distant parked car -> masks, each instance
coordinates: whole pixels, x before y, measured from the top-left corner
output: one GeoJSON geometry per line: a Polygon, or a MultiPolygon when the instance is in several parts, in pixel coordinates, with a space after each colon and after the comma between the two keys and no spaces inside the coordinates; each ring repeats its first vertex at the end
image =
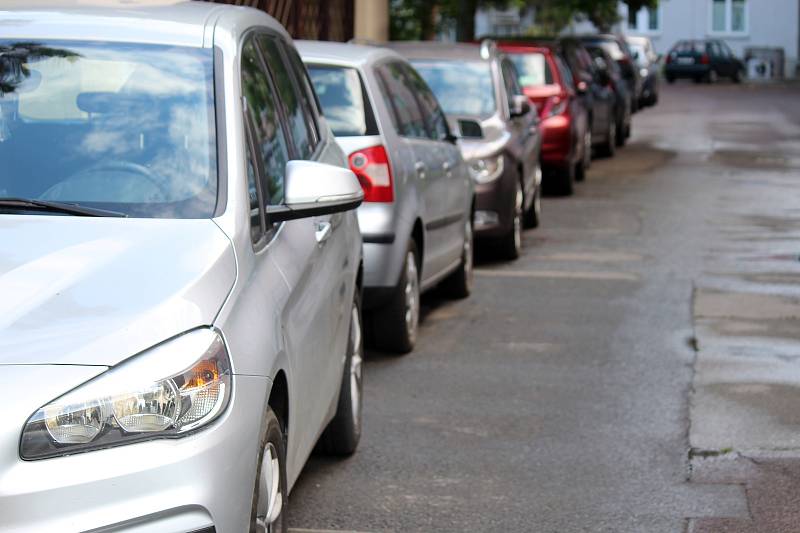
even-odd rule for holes
{"type": "Polygon", "coordinates": [[[523,226],[534,227],[539,224],[541,171],[539,159],[541,136],[538,126],[538,114],[522,91],[513,64],[493,46],[467,44],[392,42],[391,46],[409,59],[436,95],[449,119],[461,137],[460,146],[476,188],[475,232],[482,241],[493,241],[503,256],[512,260],[521,253],[523,226]]]}
{"type": "Polygon", "coordinates": [[[638,110],[638,103],[641,98],[643,87],[643,81],[638,68],[635,63],[633,58],[633,54],[624,38],[618,35],[610,34],[599,34],[595,35],[584,35],[579,38],[586,46],[602,47],[608,56],[618,65],[621,76],[625,82],[631,97],[631,112],[634,113],[638,110]]]}
{"type": "Polygon", "coordinates": [[[57,2],[57,19],[38,3],[3,1],[1,49],[0,191],[1,277],[0,387],[6,396],[0,439],[0,530],[16,532],[55,531],[286,531],[289,492],[314,447],[337,455],[353,454],[360,439],[362,410],[361,241],[355,210],[364,194],[318,108],[305,70],[286,30],[261,10],[199,2],[159,3],[57,2]]]}
{"type": "Polygon", "coordinates": [[[520,85],[539,113],[542,133],[541,159],[544,173],[543,188],[561,192],[571,192],[573,182],[583,180],[587,169],[591,162],[592,138],[588,111],[577,92],[570,70],[565,61],[550,47],[509,42],[500,44],[500,49],[507,54],[517,69],[520,85]]]}
{"type": "Polygon", "coordinates": [[[638,36],[625,37],[634,56],[634,60],[639,69],[639,73],[642,80],[642,89],[639,102],[640,107],[655,105],[658,101],[659,95],[659,78],[660,74],[659,61],[659,57],[654,48],[649,38],[638,36]]]}
{"type": "Polygon", "coordinates": [[[737,83],[741,81],[745,71],[744,63],[735,56],[726,43],[720,40],[684,40],[677,43],[666,56],[664,72],[666,80],[671,83],[680,78],[689,78],[698,82],[705,81],[712,84],[720,77],[727,77],[737,83]]]}
{"type": "Polygon", "coordinates": [[[616,98],[614,112],[616,128],[615,137],[616,144],[619,148],[624,145],[627,139],[631,135],[632,123],[631,115],[633,106],[634,96],[624,79],[619,66],[607,52],[604,47],[587,44],[587,48],[594,59],[601,81],[612,87],[616,98]]]}
{"type": "Polygon", "coordinates": [[[473,240],[472,215],[474,200],[473,183],[438,101],[419,74],[396,52],[384,48],[326,42],[299,41],[297,45],[306,64],[323,110],[339,143],[348,155],[351,168],[359,178],[365,191],[365,201],[357,212],[364,241],[364,303],[374,344],[381,349],[403,353],[410,351],[416,341],[420,308],[420,293],[440,282],[455,296],[466,297],[471,292],[473,240]]]}

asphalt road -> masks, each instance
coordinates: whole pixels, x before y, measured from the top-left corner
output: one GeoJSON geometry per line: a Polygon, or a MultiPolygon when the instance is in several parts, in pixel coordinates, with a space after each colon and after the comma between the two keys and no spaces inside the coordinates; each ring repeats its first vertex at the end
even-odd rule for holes
{"type": "Polygon", "coordinates": [[[795,187],[800,166],[800,88],[679,84],[664,89],[659,105],[635,114],[631,142],[612,160],[597,160],[573,197],[545,200],[542,228],[526,232],[524,256],[512,263],[479,262],[474,297],[457,303],[427,295],[418,349],[403,358],[371,353],[365,369],[365,423],[361,449],[349,460],[312,457],[290,497],[290,525],[298,531],[504,531],[573,532],[796,531],[787,517],[792,501],[759,514],[757,497],[770,502],[770,490],[787,491],[786,469],[796,466],[793,441],[800,415],[786,416],[800,400],[791,376],[800,376],[800,363],[785,354],[800,354],[792,307],[800,295],[800,218],[795,187]],[[776,364],[752,354],[772,351],[782,380],[761,374],[776,364]],[[766,469],[747,471],[739,463],[756,457],[766,469]],[[772,320],[755,333],[746,331],[761,318],[772,320]],[[774,464],[784,478],[778,483],[767,467],[774,464]],[[785,525],[760,528],[758,520],[785,525]],[[749,436],[771,434],[757,442],[749,436]]]}

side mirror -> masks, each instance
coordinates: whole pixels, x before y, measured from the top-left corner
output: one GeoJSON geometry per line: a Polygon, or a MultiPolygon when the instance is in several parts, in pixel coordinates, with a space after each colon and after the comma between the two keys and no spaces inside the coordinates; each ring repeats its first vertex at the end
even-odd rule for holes
{"type": "Polygon", "coordinates": [[[521,116],[527,114],[531,109],[528,97],[524,95],[514,95],[511,97],[510,108],[510,114],[512,118],[521,116]]]}
{"type": "Polygon", "coordinates": [[[351,170],[337,166],[301,160],[289,161],[286,166],[284,191],[284,205],[268,207],[267,212],[270,222],[278,222],[342,212],[357,208],[363,202],[364,194],[358,179],[351,170]]]}
{"type": "Polygon", "coordinates": [[[482,128],[479,122],[474,120],[462,119],[457,121],[462,138],[469,139],[482,139],[484,136],[482,128]]]}

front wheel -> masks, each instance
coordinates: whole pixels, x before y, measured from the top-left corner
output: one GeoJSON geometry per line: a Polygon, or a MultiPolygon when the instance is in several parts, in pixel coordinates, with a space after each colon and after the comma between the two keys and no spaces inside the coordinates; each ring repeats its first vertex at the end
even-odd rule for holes
{"type": "Polygon", "coordinates": [[[320,439],[320,447],[325,453],[342,456],[351,455],[356,451],[361,435],[362,419],[363,375],[363,332],[359,293],[357,289],[352,303],[349,337],[336,414],[328,425],[320,439]]]}
{"type": "Polygon", "coordinates": [[[258,461],[259,466],[253,498],[250,529],[250,533],[276,533],[288,531],[287,515],[288,495],[287,484],[285,442],[280,423],[272,408],[268,408],[265,418],[265,434],[263,440],[263,446],[258,461]]]}
{"type": "Polygon", "coordinates": [[[742,80],[742,74],[741,70],[737,68],[731,78],[732,82],[739,84],[742,80]]]}
{"type": "Polygon", "coordinates": [[[600,150],[603,156],[608,157],[613,157],[615,154],[617,144],[616,141],[616,136],[617,130],[615,122],[609,119],[609,126],[607,134],[606,141],[601,145],[600,150]]]}
{"type": "Polygon", "coordinates": [[[462,252],[461,263],[456,271],[451,274],[443,283],[443,287],[449,296],[460,299],[466,298],[472,293],[473,279],[473,268],[474,240],[471,214],[465,224],[464,233],[464,239],[462,247],[462,252]]]}
{"type": "Polygon", "coordinates": [[[372,319],[374,341],[377,348],[393,353],[404,354],[412,351],[416,342],[420,310],[420,286],[416,243],[411,239],[407,250],[400,279],[387,305],[374,313],[372,319]]]}
{"type": "Polygon", "coordinates": [[[579,182],[584,181],[586,177],[586,172],[591,164],[592,140],[591,131],[587,130],[584,134],[582,157],[576,167],[575,180],[579,182]]]}
{"type": "Polygon", "coordinates": [[[499,243],[500,252],[503,257],[509,260],[517,259],[520,255],[522,246],[523,205],[524,197],[520,183],[517,180],[516,184],[512,207],[512,222],[511,227],[508,232],[504,236],[500,238],[499,243]]]}

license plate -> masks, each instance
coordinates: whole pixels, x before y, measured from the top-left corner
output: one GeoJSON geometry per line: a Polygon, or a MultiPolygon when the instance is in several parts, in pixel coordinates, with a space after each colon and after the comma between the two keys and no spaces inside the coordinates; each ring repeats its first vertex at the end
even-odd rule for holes
{"type": "Polygon", "coordinates": [[[696,60],[692,57],[680,57],[678,58],[677,59],[677,63],[680,64],[694,64],[696,60]]]}

